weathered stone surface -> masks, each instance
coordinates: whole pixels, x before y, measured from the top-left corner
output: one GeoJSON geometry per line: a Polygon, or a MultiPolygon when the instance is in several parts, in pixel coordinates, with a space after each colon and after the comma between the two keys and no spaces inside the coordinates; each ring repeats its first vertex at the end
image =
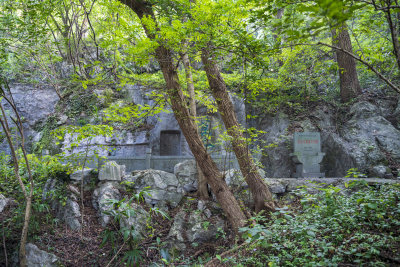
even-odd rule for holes
{"type": "Polygon", "coordinates": [[[384,178],[385,178],[386,174],[387,174],[388,168],[386,166],[382,165],[378,165],[371,168],[369,174],[371,177],[384,178]]]}
{"type": "Polygon", "coordinates": [[[290,177],[294,164],[290,157],[292,147],[291,144],[292,137],[288,136],[287,129],[290,124],[289,118],[286,114],[279,112],[275,116],[267,115],[257,123],[260,130],[266,131],[265,141],[267,145],[275,144],[274,146],[267,148],[261,157],[260,160],[268,177],[290,177]]]}
{"type": "Polygon", "coordinates": [[[321,170],[326,173],[326,177],[337,177],[346,175],[347,170],[356,166],[355,160],[352,155],[351,147],[350,143],[345,140],[335,133],[331,132],[322,132],[321,136],[322,142],[322,151],[326,151],[324,158],[321,163],[321,170]]]}
{"type": "Polygon", "coordinates": [[[12,204],[13,200],[11,198],[7,198],[3,196],[5,195],[0,194],[0,213],[4,211],[2,210],[5,210],[8,206],[12,204]]]}
{"type": "Polygon", "coordinates": [[[74,200],[69,197],[66,202],[65,206],[58,204],[57,218],[61,219],[68,225],[70,229],[75,230],[79,230],[81,227],[80,219],[81,219],[80,207],[76,200],[74,200]]]}
{"type": "MultiPolygon", "coordinates": [[[[49,85],[41,83],[34,85],[30,84],[12,83],[10,87],[19,115],[25,119],[26,123],[24,123],[24,133],[26,137],[26,141],[29,146],[29,140],[38,134],[33,129],[37,123],[45,120],[47,116],[53,113],[55,109],[55,106],[59,99],[53,87],[49,85]]],[[[4,142],[0,142],[0,150],[9,153],[9,146],[4,139],[4,142]]],[[[10,106],[6,102],[5,100],[1,100],[6,110],[11,110],[10,106]]]]}
{"type": "Polygon", "coordinates": [[[102,181],[121,181],[121,179],[124,175],[125,168],[120,165],[119,165],[114,161],[108,161],[102,166],[101,166],[99,174],[99,180],[102,181]]]}
{"type": "Polygon", "coordinates": [[[291,192],[295,190],[300,186],[305,186],[310,188],[317,187],[326,187],[330,185],[339,187],[343,185],[352,181],[362,180],[366,181],[369,185],[382,184],[396,184],[400,183],[400,181],[395,179],[390,179],[368,178],[322,178],[324,179],[318,178],[268,178],[268,182],[278,183],[286,185],[286,192],[291,192]]]}
{"type": "Polygon", "coordinates": [[[225,178],[226,183],[230,186],[235,187],[247,187],[245,180],[241,174],[240,170],[235,169],[232,169],[228,170],[223,173],[225,178]]]}
{"type": "Polygon", "coordinates": [[[188,240],[191,244],[196,243],[200,244],[212,241],[216,239],[216,235],[219,228],[224,229],[224,221],[220,218],[216,216],[211,219],[206,218],[202,213],[192,212],[188,219],[187,236],[188,240]]]}
{"type": "Polygon", "coordinates": [[[92,181],[98,180],[97,179],[97,175],[92,168],[86,168],[82,171],[83,170],[78,170],[74,172],[70,175],[70,179],[74,181],[81,181],[83,176],[84,182],[86,185],[92,181]]]}
{"type": "Polygon", "coordinates": [[[350,143],[350,155],[354,158],[357,168],[361,171],[365,173],[369,166],[374,166],[386,160],[386,153],[389,153],[394,160],[399,161],[400,159],[400,131],[395,128],[390,122],[383,117],[379,115],[379,112],[375,106],[367,102],[359,102],[352,107],[350,113],[352,117],[344,126],[342,132],[343,137],[350,143]]]}
{"type": "Polygon", "coordinates": [[[197,168],[195,160],[187,160],[182,162],[175,165],[174,169],[174,173],[177,178],[182,185],[183,183],[183,189],[188,192],[192,192],[197,190],[197,183],[198,175],[197,168]]]}
{"type": "Polygon", "coordinates": [[[264,180],[265,182],[268,186],[271,192],[272,193],[277,194],[281,194],[286,192],[287,183],[281,182],[271,179],[265,178],[264,180]]]}
{"type": "Polygon", "coordinates": [[[134,182],[134,188],[138,191],[146,190],[150,195],[145,194],[145,199],[148,204],[162,208],[165,208],[167,204],[173,207],[177,206],[181,200],[183,196],[183,186],[174,174],[158,170],[148,169],[150,170],[137,171],[133,172],[131,178],[130,182],[134,182]],[[148,189],[144,188],[148,187],[148,189]]]}
{"type": "Polygon", "coordinates": [[[293,131],[320,131],[322,150],[325,156],[321,163],[321,172],[325,172],[327,177],[336,177],[345,176],[349,168],[357,168],[361,172],[365,173],[374,166],[387,164],[387,152],[394,161],[400,161],[400,132],[398,128],[398,120],[395,116],[396,110],[393,102],[384,110],[367,101],[361,101],[352,105],[344,118],[341,112],[335,113],[334,109],[324,104],[314,108],[307,117],[289,119],[287,115],[280,113],[273,115],[266,115],[256,123],[259,129],[267,132],[265,138],[268,144],[276,144],[276,147],[267,148],[265,154],[261,158],[261,162],[265,167],[267,177],[290,177],[295,170],[294,164],[288,156],[292,151],[291,146],[293,138],[293,131]]]}
{"type": "Polygon", "coordinates": [[[81,219],[80,207],[77,201],[80,194],[78,190],[74,185],[68,185],[64,188],[71,192],[67,196],[66,202],[64,204],[60,203],[57,199],[53,199],[55,195],[55,190],[63,185],[55,179],[48,179],[45,184],[43,191],[42,199],[48,201],[52,210],[54,210],[56,214],[56,217],[64,222],[68,225],[70,229],[75,230],[79,230],[81,227],[80,219],[81,219]]]}
{"type": "Polygon", "coordinates": [[[185,219],[187,215],[188,214],[184,211],[180,211],[174,216],[174,220],[171,228],[168,235],[168,239],[170,240],[169,244],[170,248],[175,249],[179,251],[182,251],[186,249],[185,241],[184,237],[185,219]]]}
{"type": "Polygon", "coordinates": [[[59,259],[55,255],[39,249],[37,246],[31,243],[27,243],[26,246],[27,266],[30,267],[54,267],[59,266],[59,259]]]}
{"type": "MultiPolygon", "coordinates": [[[[145,237],[147,231],[146,226],[147,224],[147,220],[150,219],[150,214],[139,205],[135,203],[131,203],[130,209],[128,209],[132,212],[127,212],[128,216],[129,217],[122,216],[122,217],[120,221],[120,225],[121,229],[122,227],[133,228],[141,237],[145,237]]],[[[120,211],[122,211],[122,208],[120,208],[120,211]]]]}
{"type": "Polygon", "coordinates": [[[224,229],[224,222],[221,218],[217,216],[213,216],[212,218],[208,218],[202,213],[198,211],[189,212],[181,211],[175,215],[173,224],[168,235],[169,242],[169,246],[180,251],[186,249],[185,241],[187,241],[191,246],[195,247],[195,246],[215,240],[219,229],[224,229]]]}
{"type": "Polygon", "coordinates": [[[107,182],[100,184],[99,187],[94,190],[92,198],[92,204],[95,209],[98,210],[100,216],[99,220],[102,226],[104,227],[109,223],[112,218],[108,215],[103,212],[105,212],[111,209],[112,209],[112,205],[108,204],[108,200],[112,199],[119,200],[121,199],[121,195],[119,190],[119,186],[117,183],[113,182],[107,182]]]}

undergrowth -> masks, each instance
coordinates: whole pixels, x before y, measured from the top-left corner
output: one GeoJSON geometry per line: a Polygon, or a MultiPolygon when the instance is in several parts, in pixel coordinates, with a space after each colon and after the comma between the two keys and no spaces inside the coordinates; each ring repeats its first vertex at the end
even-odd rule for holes
{"type": "Polygon", "coordinates": [[[346,264],[351,264],[371,266],[393,266],[400,263],[400,185],[382,185],[377,188],[369,186],[365,183],[353,182],[346,191],[357,188],[351,195],[343,194],[343,190],[333,186],[323,189],[320,195],[309,195],[304,188],[298,192],[302,205],[300,211],[295,212],[286,207],[280,209],[268,220],[260,214],[254,218],[257,223],[241,229],[243,236],[249,244],[234,256],[221,259],[226,265],[245,266],[334,266],[346,264]]]}

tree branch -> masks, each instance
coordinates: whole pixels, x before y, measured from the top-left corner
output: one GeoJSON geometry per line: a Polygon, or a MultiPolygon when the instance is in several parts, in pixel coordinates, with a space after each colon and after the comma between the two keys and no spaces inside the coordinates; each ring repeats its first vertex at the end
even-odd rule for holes
{"type": "Polygon", "coordinates": [[[382,74],[378,71],[369,63],[358,56],[339,47],[332,45],[327,44],[322,42],[319,42],[315,45],[321,45],[326,46],[339,51],[343,52],[352,57],[356,60],[364,64],[369,69],[372,71],[382,80],[394,90],[398,93],[400,94],[400,88],[395,85],[382,74]]]}

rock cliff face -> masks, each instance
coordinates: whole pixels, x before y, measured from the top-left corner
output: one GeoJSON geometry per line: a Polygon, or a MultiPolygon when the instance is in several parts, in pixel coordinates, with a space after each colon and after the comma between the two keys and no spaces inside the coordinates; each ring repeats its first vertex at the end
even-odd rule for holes
{"type": "MultiPolygon", "coordinates": [[[[321,171],[325,173],[327,177],[335,177],[344,176],[350,168],[356,168],[361,172],[373,177],[390,178],[397,175],[400,164],[400,102],[395,97],[389,98],[365,97],[352,105],[339,108],[326,103],[315,104],[312,108],[306,109],[303,114],[295,116],[282,110],[274,114],[260,114],[257,120],[248,123],[267,133],[261,138],[268,144],[272,144],[262,156],[256,156],[264,166],[267,177],[291,177],[295,170],[295,166],[289,154],[293,151],[293,132],[298,131],[317,131],[321,133],[322,152],[326,153],[321,165],[321,171]]],[[[135,156],[145,156],[147,147],[152,149],[152,155],[172,155],[191,156],[191,152],[172,112],[167,110],[156,115],[147,117],[146,124],[150,127],[135,132],[119,131],[111,138],[100,136],[93,139],[92,145],[106,146],[110,147],[112,151],[102,151],[100,155],[111,156],[123,158],[135,156]]],[[[59,99],[56,93],[51,87],[44,85],[36,85],[12,84],[12,90],[16,104],[25,122],[25,132],[29,140],[35,142],[40,140],[42,134],[35,131],[35,125],[45,120],[49,116],[55,114],[55,107],[59,99]]],[[[224,143],[217,145],[216,141],[224,128],[214,126],[223,125],[217,113],[208,114],[204,107],[198,107],[198,115],[207,117],[201,130],[212,139],[209,145],[214,149],[221,149],[224,143]]],[[[155,105],[154,101],[145,92],[144,87],[128,85],[125,89],[129,98],[133,103],[143,105],[155,105]]],[[[246,123],[246,108],[243,101],[232,95],[235,111],[242,126],[246,123]]],[[[69,123],[71,119],[64,114],[56,114],[58,125],[69,123]]],[[[0,151],[8,151],[8,146],[4,141],[0,145],[0,151]]],[[[64,147],[72,140],[65,138],[64,147]]],[[[85,149],[82,147],[77,147],[77,151],[85,149]]]]}
{"type": "Polygon", "coordinates": [[[341,114],[325,103],[315,106],[310,113],[295,117],[289,117],[286,113],[279,112],[274,115],[264,115],[256,125],[259,129],[267,132],[266,137],[267,143],[276,143],[275,147],[268,148],[261,158],[267,177],[289,177],[294,171],[294,165],[288,154],[293,150],[293,132],[298,131],[317,131],[321,133],[322,152],[326,153],[321,166],[327,177],[344,177],[350,168],[357,168],[359,172],[372,176],[384,178],[391,178],[398,175],[398,170],[400,163],[400,134],[398,122],[394,119],[398,108],[395,99],[381,99],[378,103],[366,100],[356,102],[341,114]]]}
{"type": "MultiPolygon", "coordinates": [[[[53,88],[45,84],[30,85],[28,84],[19,84],[10,84],[10,88],[15,102],[20,115],[23,119],[25,129],[24,129],[26,137],[28,137],[28,141],[35,139],[34,141],[39,141],[40,137],[39,133],[34,131],[34,127],[37,123],[46,119],[49,115],[53,113],[59,98],[53,88]]],[[[4,140],[2,143],[0,139],[0,151],[9,151],[8,145],[4,140]]],[[[2,104],[3,102],[5,109],[10,110],[10,106],[3,99],[2,104]]]]}

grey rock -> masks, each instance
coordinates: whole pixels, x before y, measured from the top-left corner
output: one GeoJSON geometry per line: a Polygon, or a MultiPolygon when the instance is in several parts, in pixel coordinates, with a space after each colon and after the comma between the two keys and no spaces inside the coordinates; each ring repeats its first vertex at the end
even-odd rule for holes
{"type": "Polygon", "coordinates": [[[99,174],[99,180],[102,181],[120,181],[124,174],[125,166],[123,168],[120,164],[119,166],[115,161],[108,161],[102,166],[101,166],[99,174]]]}
{"type": "Polygon", "coordinates": [[[166,203],[173,207],[177,206],[181,200],[183,196],[183,186],[174,174],[158,170],[149,169],[149,170],[140,171],[136,171],[132,173],[131,182],[134,182],[134,188],[138,191],[147,190],[147,194],[145,195],[145,199],[148,204],[162,208],[166,208],[166,203]]]}
{"type": "Polygon", "coordinates": [[[373,167],[372,167],[369,174],[370,174],[371,177],[384,178],[386,178],[385,177],[387,173],[387,167],[383,165],[378,165],[373,167]]]}
{"type": "Polygon", "coordinates": [[[207,218],[211,218],[212,214],[212,213],[209,209],[205,209],[203,212],[204,214],[207,218]]]}
{"type": "Polygon", "coordinates": [[[362,101],[355,103],[350,109],[350,115],[355,119],[363,119],[373,117],[379,115],[380,113],[379,109],[374,105],[373,104],[366,101],[362,101]]]}
{"type": "Polygon", "coordinates": [[[120,222],[120,227],[126,227],[132,229],[134,229],[142,238],[146,236],[147,228],[146,229],[147,224],[147,220],[150,219],[150,214],[139,205],[135,203],[131,203],[130,207],[126,207],[124,206],[119,209],[121,212],[124,208],[128,208],[129,212],[126,212],[128,216],[122,216],[120,222]]]}
{"type": "Polygon", "coordinates": [[[279,111],[275,116],[269,115],[265,115],[265,117],[258,122],[259,129],[266,132],[265,140],[267,145],[276,145],[266,148],[260,159],[261,162],[268,177],[290,177],[291,173],[294,168],[294,164],[290,157],[290,153],[292,153],[292,141],[293,137],[292,135],[288,135],[287,130],[290,124],[289,116],[279,111]]]}
{"type": "Polygon", "coordinates": [[[197,209],[201,211],[202,211],[206,208],[206,204],[204,200],[199,200],[198,203],[197,209]]]}
{"type": "Polygon", "coordinates": [[[77,201],[70,198],[68,198],[64,207],[63,205],[58,205],[58,207],[57,218],[61,219],[68,225],[70,229],[75,230],[75,231],[80,229],[81,228],[81,224],[80,222],[81,216],[79,204],[78,205],[77,201]]]}
{"type": "Polygon", "coordinates": [[[321,171],[325,173],[327,177],[336,177],[345,176],[347,172],[350,168],[354,168],[356,165],[354,157],[352,155],[352,148],[351,144],[339,136],[338,134],[324,131],[321,134],[322,151],[326,153],[321,163],[321,171]]]}
{"type": "Polygon", "coordinates": [[[197,185],[198,173],[196,164],[195,160],[187,160],[182,162],[175,165],[174,168],[174,173],[177,178],[182,185],[183,183],[183,188],[188,192],[192,192],[197,190],[197,185]]]}
{"type": "Polygon", "coordinates": [[[42,199],[48,201],[52,210],[56,211],[56,217],[64,222],[68,225],[70,229],[75,230],[79,230],[81,227],[80,221],[81,217],[80,208],[79,204],[77,203],[78,199],[78,195],[80,194],[78,190],[75,186],[71,185],[67,185],[66,189],[71,192],[67,197],[67,199],[64,205],[54,198],[55,191],[58,187],[63,186],[55,179],[48,179],[45,184],[43,191],[42,199]]]}
{"type": "Polygon", "coordinates": [[[268,179],[264,179],[265,182],[268,186],[271,192],[271,193],[278,194],[282,194],[286,192],[286,187],[287,185],[283,183],[268,179]]]}
{"type": "Polygon", "coordinates": [[[170,240],[169,245],[170,248],[175,249],[179,251],[182,251],[186,249],[185,241],[184,237],[185,225],[185,219],[187,215],[188,214],[184,211],[180,211],[174,216],[174,220],[168,235],[168,239],[170,240]]]}
{"type": "Polygon", "coordinates": [[[238,187],[242,188],[243,187],[247,187],[247,186],[246,182],[241,173],[240,170],[235,169],[232,169],[225,171],[223,174],[225,178],[226,183],[230,186],[233,187],[238,187]]]}
{"type": "Polygon", "coordinates": [[[198,189],[198,187],[197,182],[193,184],[185,184],[183,187],[183,189],[185,192],[192,193],[196,192],[198,189]]]}
{"type": "Polygon", "coordinates": [[[203,243],[210,242],[216,239],[216,236],[219,228],[224,228],[224,222],[221,218],[217,217],[213,217],[213,222],[210,222],[204,215],[200,213],[192,212],[189,217],[188,222],[186,234],[189,242],[194,243],[202,244],[203,243]]]}
{"type": "Polygon", "coordinates": [[[219,229],[224,229],[224,222],[219,216],[214,216],[208,219],[205,215],[201,213],[196,211],[188,213],[184,211],[180,211],[175,215],[173,224],[168,235],[170,246],[176,249],[181,251],[186,248],[184,235],[192,246],[196,245],[193,243],[201,244],[214,241],[219,229]]]}
{"type": "Polygon", "coordinates": [[[0,194],[0,213],[4,211],[13,201],[11,198],[7,198],[3,196],[5,195],[0,194]]]}
{"type": "Polygon", "coordinates": [[[364,172],[371,166],[379,165],[379,162],[386,161],[386,156],[385,152],[389,153],[393,159],[397,161],[400,160],[400,131],[395,128],[392,124],[378,113],[373,105],[369,103],[365,103],[361,102],[353,106],[361,108],[360,112],[355,108],[351,110],[352,117],[344,126],[342,132],[343,138],[350,143],[350,156],[354,159],[356,166],[360,171],[364,172]],[[361,111],[366,111],[364,115],[361,111]]]}
{"type": "Polygon", "coordinates": [[[68,119],[68,116],[66,115],[61,115],[57,123],[57,125],[62,125],[66,123],[68,119]]]}
{"type": "Polygon", "coordinates": [[[70,179],[74,181],[81,181],[83,176],[84,182],[84,184],[87,184],[94,180],[97,180],[97,176],[93,169],[91,168],[84,168],[82,172],[82,170],[78,170],[74,172],[70,175],[70,179]]]}
{"type": "Polygon", "coordinates": [[[71,184],[67,185],[68,192],[69,191],[73,194],[77,196],[80,196],[80,193],[79,188],[73,185],[72,186],[71,184]]]}
{"type": "Polygon", "coordinates": [[[112,218],[108,215],[103,212],[105,212],[111,209],[112,209],[112,205],[107,202],[111,199],[119,200],[121,199],[121,195],[119,190],[119,186],[117,183],[113,182],[106,182],[101,184],[100,183],[99,187],[94,190],[92,198],[92,204],[95,209],[98,210],[99,214],[99,220],[102,226],[104,227],[109,223],[112,218]]]}
{"type": "MultiPolygon", "coordinates": [[[[47,84],[39,83],[34,85],[32,84],[12,83],[10,87],[19,115],[24,118],[25,123],[23,124],[24,128],[24,132],[27,142],[26,144],[29,148],[30,142],[38,133],[33,130],[36,124],[43,121],[51,114],[55,112],[55,106],[59,100],[59,99],[53,87],[47,84]]],[[[7,142],[0,142],[0,150],[9,153],[9,148],[7,142]]],[[[11,110],[10,106],[6,102],[5,100],[1,100],[6,110],[11,110]]]]}
{"type": "Polygon", "coordinates": [[[58,257],[53,254],[47,252],[39,249],[37,246],[31,243],[26,243],[26,247],[27,267],[54,267],[59,266],[59,261],[58,257]]]}

